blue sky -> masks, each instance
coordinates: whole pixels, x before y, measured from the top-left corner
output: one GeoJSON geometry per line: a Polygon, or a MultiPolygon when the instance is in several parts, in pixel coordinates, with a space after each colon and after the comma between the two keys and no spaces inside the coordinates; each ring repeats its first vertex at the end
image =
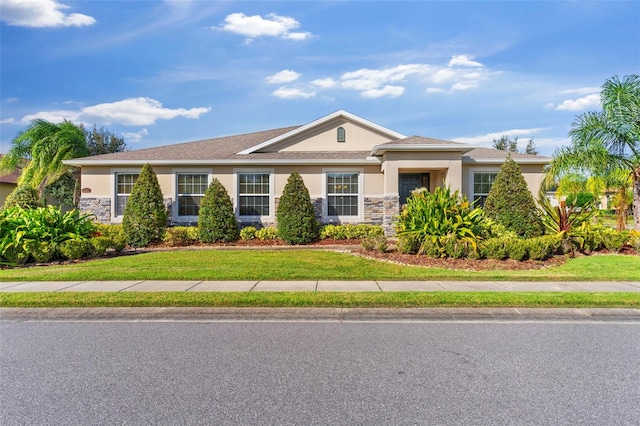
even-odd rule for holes
{"type": "Polygon", "coordinates": [[[556,147],[569,143],[566,135],[577,113],[599,109],[599,88],[608,77],[640,73],[640,1],[547,2],[327,1],[281,2],[0,0],[0,152],[8,152],[13,137],[34,118],[98,125],[124,136],[130,150],[301,124],[342,109],[399,132],[488,146],[501,135],[517,136],[522,146],[532,137],[541,153],[550,155],[556,147]]]}

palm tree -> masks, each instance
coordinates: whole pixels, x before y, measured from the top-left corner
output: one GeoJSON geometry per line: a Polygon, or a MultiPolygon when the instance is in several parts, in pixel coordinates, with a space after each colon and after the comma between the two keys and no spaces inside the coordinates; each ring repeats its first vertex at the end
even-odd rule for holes
{"type": "Polygon", "coordinates": [[[25,160],[29,160],[28,164],[24,167],[18,185],[26,185],[38,189],[41,198],[45,187],[53,183],[71,170],[70,166],[65,165],[62,161],[88,155],[87,145],[83,131],[77,126],[68,121],[56,124],[40,119],[36,119],[12,141],[12,147],[0,162],[0,170],[13,170],[25,160]]]}
{"type": "Polygon", "coordinates": [[[631,177],[633,188],[635,230],[640,231],[640,75],[628,75],[621,80],[615,76],[607,80],[602,87],[601,98],[602,111],[585,113],[577,116],[572,124],[569,135],[573,142],[570,146],[561,148],[556,151],[549,172],[549,176],[557,176],[563,173],[575,171],[588,172],[601,176],[609,176],[616,170],[621,170],[631,177]]]}

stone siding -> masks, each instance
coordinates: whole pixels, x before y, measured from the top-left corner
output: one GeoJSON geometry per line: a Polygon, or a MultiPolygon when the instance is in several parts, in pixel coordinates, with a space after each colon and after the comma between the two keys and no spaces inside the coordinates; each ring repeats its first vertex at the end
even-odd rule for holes
{"type": "Polygon", "coordinates": [[[111,223],[111,198],[80,198],[78,208],[81,212],[95,215],[97,221],[101,223],[111,223]]]}
{"type": "Polygon", "coordinates": [[[395,217],[400,214],[400,201],[399,196],[384,196],[384,212],[382,224],[386,236],[395,236],[396,232],[394,227],[395,217]]]}

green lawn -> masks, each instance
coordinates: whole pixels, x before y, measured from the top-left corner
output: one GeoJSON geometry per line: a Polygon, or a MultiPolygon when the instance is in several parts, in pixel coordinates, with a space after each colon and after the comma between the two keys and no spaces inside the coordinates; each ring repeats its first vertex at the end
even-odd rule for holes
{"type": "Polygon", "coordinates": [[[347,253],[310,250],[177,250],[173,251],[152,252],[66,265],[18,268],[0,270],[0,281],[48,281],[123,280],[350,280],[512,280],[535,281],[624,281],[640,281],[640,256],[601,255],[572,259],[560,266],[528,271],[504,271],[498,270],[474,272],[398,265],[361,258],[347,253]]]}

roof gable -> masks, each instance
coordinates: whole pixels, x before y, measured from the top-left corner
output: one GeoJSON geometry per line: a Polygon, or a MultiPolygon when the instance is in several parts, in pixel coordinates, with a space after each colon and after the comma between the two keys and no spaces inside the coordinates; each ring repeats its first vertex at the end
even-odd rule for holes
{"type": "MultiPolygon", "coordinates": [[[[239,152],[238,155],[246,155],[258,152],[267,152],[281,149],[287,151],[314,151],[329,150],[325,147],[318,146],[318,142],[323,139],[319,136],[327,132],[332,132],[339,127],[351,126],[350,130],[363,133],[367,133],[372,136],[372,140],[367,142],[370,146],[366,147],[367,151],[375,145],[407,137],[406,136],[343,110],[340,110],[283,134],[239,152]],[[304,146],[295,146],[304,142],[304,146]]],[[[335,145],[338,149],[347,151],[360,150],[363,146],[354,146],[343,145],[344,149],[339,145],[335,145]]],[[[349,138],[349,132],[346,137],[349,138]]]]}

